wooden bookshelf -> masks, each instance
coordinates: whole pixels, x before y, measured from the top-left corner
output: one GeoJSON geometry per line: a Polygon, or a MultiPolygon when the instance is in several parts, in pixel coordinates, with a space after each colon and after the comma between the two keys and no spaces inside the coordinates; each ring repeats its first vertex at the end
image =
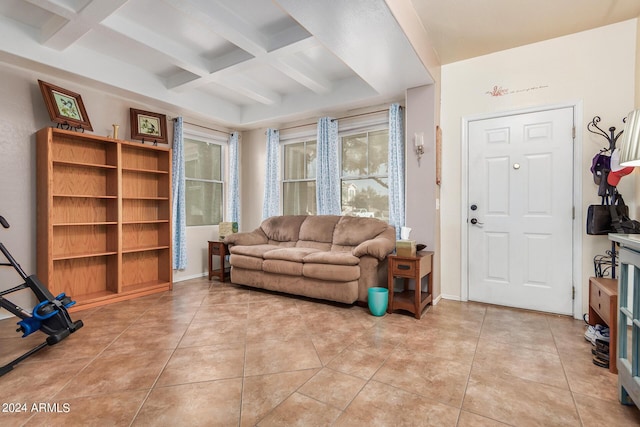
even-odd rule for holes
{"type": "Polygon", "coordinates": [[[88,308],[172,289],[171,240],[171,150],[163,147],[151,146],[53,128],[43,128],[37,134],[37,274],[54,295],[65,293],[78,302],[74,309],[88,308]]]}

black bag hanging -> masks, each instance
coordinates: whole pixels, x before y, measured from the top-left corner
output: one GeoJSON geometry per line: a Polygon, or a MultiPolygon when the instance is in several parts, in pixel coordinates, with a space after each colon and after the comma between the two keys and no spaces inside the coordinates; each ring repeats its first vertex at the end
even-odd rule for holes
{"type": "Polygon", "coordinates": [[[601,205],[592,205],[588,206],[586,229],[587,234],[592,235],[605,235],[610,233],[633,234],[640,234],[640,222],[630,219],[629,214],[629,210],[622,197],[614,188],[611,197],[608,193],[601,197],[601,205]]]}
{"type": "Polygon", "coordinates": [[[616,201],[616,205],[611,204],[609,207],[611,218],[611,227],[614,231],[611,232],[622,234],[640,234],[640,222],[630,219],[628,212],[628,207],[625,205],[621,195],[616,191],[615,197],[616,201]],[[619,206],[624,206],[625,209],[619,211],[619,206]]]}

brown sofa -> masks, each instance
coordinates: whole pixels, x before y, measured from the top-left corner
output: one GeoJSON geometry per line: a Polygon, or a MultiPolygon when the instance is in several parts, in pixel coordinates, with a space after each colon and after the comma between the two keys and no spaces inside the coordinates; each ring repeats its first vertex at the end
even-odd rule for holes
{"type": "Polygon", "coordinates": [[[251,232],[238,233],[227,236],[225,241],[230,248],[231,279],[233,283],[344,303],[367,302],[368,288],[378,286],[387,287],[387,263],[386,256],[394,250],[396,236],[394,227],[378,219],[358,217],[326,215],[273,216],[263,221],[259,228],[251,232]]]}

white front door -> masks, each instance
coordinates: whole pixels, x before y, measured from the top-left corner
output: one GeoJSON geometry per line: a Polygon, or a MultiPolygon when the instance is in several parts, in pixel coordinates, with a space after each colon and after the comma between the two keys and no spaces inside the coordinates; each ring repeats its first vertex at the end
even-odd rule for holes
{"type": "Polygon", "coordinates": [[[468,243],[468,288],[469,300],[562,314],[572,314],[573,269],[572,265],[573,215],[573,107],[564,108],[472,121],[468,122],[468,202],[467,211],[468,243]]]}

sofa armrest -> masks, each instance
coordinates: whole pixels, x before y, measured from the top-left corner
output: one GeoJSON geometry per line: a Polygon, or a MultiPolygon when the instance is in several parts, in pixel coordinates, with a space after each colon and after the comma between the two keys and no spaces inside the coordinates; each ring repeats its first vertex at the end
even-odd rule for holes
{"type": "Polygon", "coordinates": [[[361,243],[352,250],[352,255],[359,257],[366,255],[369,255],[378,259],[381,260],[385,259],[388,254],[392,252],[395,248],[396,241],[395,240],[395,230],[392,230],[392,233],[385,232],[374,238],[361,243]]]}
{"type": "Polygon", "coordinates": [[[224,238],[224,243],[230,246],[235,246],[239,245],[250,246],[255,245],[264,244],[268,243],[268,239],[260,227],[252,232],[246,232],[234,233],[229,235],[224,238]]]}

